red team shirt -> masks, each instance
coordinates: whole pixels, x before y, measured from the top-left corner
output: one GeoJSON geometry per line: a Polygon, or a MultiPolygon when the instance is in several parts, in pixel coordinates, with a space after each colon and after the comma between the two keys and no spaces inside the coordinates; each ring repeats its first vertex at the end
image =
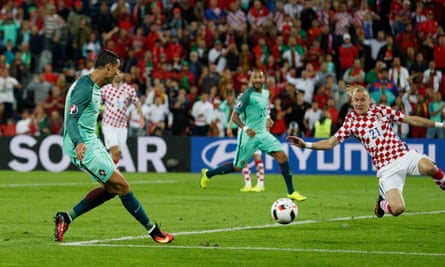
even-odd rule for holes
{"type": "Polygon", "coordinates": [[[345,141],[351,135],[360,141],[370,155],[374,166],[379,170],[390,163],[407,153],[408,149],[406,145],[392,130],[391,122],[402,122],[405,114],[383,105],[371,105],[367,113],[363,115],[359,115],[353,110],[348,113],[340,129],[333,135],[341,142],[345,141]]]}
{"type": "Polygon", "coordinates": [[[138,104],[140,100],[137,96],[135,89],[128,84],[124,83],[118,88],[114,88],[113,84],[108,84],[101,88],[101,96],[106,106],[103,115],[103,119],[102,121],[103,125],[107,125],[118,128],[127,128],[128,118],[127,111],[130,103],[138,104]]]}

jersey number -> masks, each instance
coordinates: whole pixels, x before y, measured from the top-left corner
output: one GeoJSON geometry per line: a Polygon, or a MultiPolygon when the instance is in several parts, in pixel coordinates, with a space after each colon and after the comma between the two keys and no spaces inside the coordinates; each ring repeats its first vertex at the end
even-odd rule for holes
{"type": "Polygon", "coordinates": [[[374,140],[380,137],[382,134],[380,129],[376,127],[377,128],[373,128],[369,130],[369,133],[372,140],[374,140]]]}

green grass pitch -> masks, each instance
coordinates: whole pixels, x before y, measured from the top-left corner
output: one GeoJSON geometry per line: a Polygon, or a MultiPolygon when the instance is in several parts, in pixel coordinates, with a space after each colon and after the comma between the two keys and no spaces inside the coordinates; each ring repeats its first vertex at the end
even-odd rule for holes
{"type": "Polygon", "coordinates": [[[381,220],[372,215],[378,188],[377,178],[368,176],[293,175],[296,188],[309,198],[304,202],[298,203],[299,215],[293,224],[284,226],[275,224],[270,215],[270,207],[275,200],[286,195],[283,179],[280,175],[267,174],[265,179],[266,191],[261,193],[239,193],[243,183],[240,173],[214,177],[205,191],[199,188],[200,174],[182,173],[170,173],[166,174],[150,173],[145,174],[125,173],[135,194],[143,205],[151,219],[161,224],[162,229],[175,234],[175,241],[168,245],[158,245],[148,238],[145,231],[126,211],[118,198],[114,199],[78,218],[70,226],[63,243],[53,242],[53,216],[56,211],[69,209],[81,199],[88,191],[96,186],[85,173],[75,171],[58,173],[52,173],[39,171],[24,173],[0,171],[0,266],[120,266],[277,266],[442,266],[445,259],[445,196],[428,177],[409,177],[405,187],[406,213],[396,218],[386,215],[381,220]]]}

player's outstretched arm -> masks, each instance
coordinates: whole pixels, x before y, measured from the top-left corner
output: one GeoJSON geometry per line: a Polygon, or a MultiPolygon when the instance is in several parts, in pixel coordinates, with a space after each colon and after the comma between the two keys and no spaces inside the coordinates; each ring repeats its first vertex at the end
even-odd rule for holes
{"type": "Polygon", "coordinates": [[[309,148],[315,150],[327,150],[331,149],[339,143],[338,139],[334,136],[329,137],[331,138],[321,140],[313,143],[309,142],[306,142],[301,138],[294,136],[289,136],[287,139],[292,145],[304,148],[309,148]]]}
{"type": "Polygon", "coordinates": [[[444,128],[444,124],[440,122],[435,122],[431,120],[419,116],[413,115],[406,115],[403,120],[404,120],[404,122],[409,124],[413,126],[423,127],[428,128],[436,127],[437,128],[444,128]]]}

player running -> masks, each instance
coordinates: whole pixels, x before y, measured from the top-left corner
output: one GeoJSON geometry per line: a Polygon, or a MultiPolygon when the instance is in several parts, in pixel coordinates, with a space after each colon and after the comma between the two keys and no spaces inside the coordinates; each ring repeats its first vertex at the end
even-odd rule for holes
{"type": "Polygon", "coordinates": [[[226,164],[212,170],[202,169],[202,176],[200,182],[201,189],[205,189],[210,178],[216,175],[220,175],[240,171],[247,163],[256,150],[260,150],[271,155],[275,159],[279,162],[280,168],[286,184],[288,193],[288,197],[296,201],[302,201],[307,198],[294,190],[291,171],[290,170],[287,156],[284,152],[281,144],[266,128],[267,112],[269,101],[269,92],[265,86],[265,76],[263,72],[259,70],[254,70],[251,79],[251,86],[242,96],[236,106],[233,113],[233,122],[236,123],[241,131],[238,135],[236,152],[235,157],[232,163],[226,164]],[[239,117],[243,113],[244,121],[239,117]]]}

